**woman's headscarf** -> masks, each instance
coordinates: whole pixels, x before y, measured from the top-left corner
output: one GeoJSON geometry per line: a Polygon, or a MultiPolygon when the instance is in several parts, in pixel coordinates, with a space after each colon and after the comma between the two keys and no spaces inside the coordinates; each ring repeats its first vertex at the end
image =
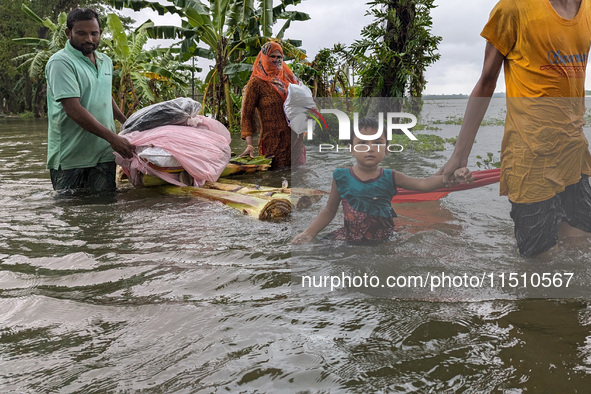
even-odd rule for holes
{"type": "Polygon", "coordinates": [[[256,77],[269,83],[282,97],[284,101],[287,96],[289,83],[299,83],[299,81],[287,65],[281,60],[273,60],[268,56],[276,50],[279,50],[283,56],[283,51],[280,45],[275,42],[267,42],[262,47],[254,63],[252,77],[256,77]]]}

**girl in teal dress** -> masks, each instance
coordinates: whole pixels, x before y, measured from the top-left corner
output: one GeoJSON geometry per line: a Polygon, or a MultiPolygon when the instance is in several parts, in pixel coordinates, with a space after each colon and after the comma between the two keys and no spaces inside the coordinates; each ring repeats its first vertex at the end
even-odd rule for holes
{"type": "MultiPolygon", "coordinates": [[[[371,141],[362,141],[355,136],[352,140],[352,147],[356,144],[365,144],[368,148],[351,149],[356,165],[350,168],[339,168],[334,171],[331,191],[326,206],[307,229],[295,237],[291,243],[296,244],[306,243],[314,239],[333,219],[341,202],[344,210],[344,227],[329,234],[328,238],[355,242],[382,241],[390,239],[395,233],[394,219],[396,215],[391,205],[391,200],[397,192],[397,186],[410,190],[428,192],[445,186],[442,175],[435,175],[425,178],[418,178],[407,176],[400,172],[388,169],[384,169],[379,166],[385,155],[387,139],[382,135],[371,141]]],[[[362,134],[375,135],[379,126],[374,119],[364,118],[359,121],[359,129],[362,134]]],[[[470,170],[464,167],[455,171],[452,183],[474,183],[470,170]]]]}

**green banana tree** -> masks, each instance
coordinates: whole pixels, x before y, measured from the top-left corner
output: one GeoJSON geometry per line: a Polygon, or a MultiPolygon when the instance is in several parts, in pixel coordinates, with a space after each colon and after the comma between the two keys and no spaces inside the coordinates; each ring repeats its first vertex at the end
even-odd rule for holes
{"type": "Polygon", "coordinates": [[[175,85],[183,87],[187,86],[186,80],[179,71],[184,70],[190,70],[189,66],[174,61],[171,49],[154,49],[149,51],[144,49],[148,39],[147,28],[153,26],[152,22],[146,23],[127,36],[120,19],[116,14],[108,14],[106,22],[109,36],[101,41],[109,48],[106,52],[114,59],[114,93],[120,109],[128,116],[135,111],[138,107],[148,105],[158,101],[162,97],[157,97],[157,84],[167,83],[171,88],[175,85]]]}
{"type": "Polygon", "coordinates": [[[65,12],[60,13],[58,17],[57,23],[55,23],[48,18],[42,19],[34,12],[30,8],[23,4],[20,9],[30,18],[39,24],[48,28],[51,32],[51,37],[48,39],[32,37],[18,38],[12,40],[31,47],[33,51],[14,58],[15,61],[20,62],[19,67],[28,67],[29,71],[29,76],[33,79],[45,80],[45,66],[50,57],[65,46],[67,39],[65,32],[67,16],[65,12]]]}
{"type": "MultiPolygon", "coordinates": [[[[50,57],[55,53],[64,47],[67,38],[64,31],[66,26],[67,14],[63,12],[58,15],[56,24],[48,18],[42,19],[34,12],[29,8],[23,4],[20,9],[26,14],[28,18],[34,21],[40,26],[46,27],[49,31],[49,38],[29,37],[12,39],[17,43],[28,46],[31,51],[12,59],[18,64],[17,68],[22,69],[26,71],[33,87],[34,95],[32,99],[32,106],[36,117],[42,117],[46,112],[46,89],[45,66],[50,57]]],[[[15,83],[15,89],[18,89],[22,80],[15,83]]]]}
{"type": "MultiPolygon", "coordinates": [[[[106,30],[101,41],[101,48],[114,60],[114,80],[113,93],[117,100],[120,108],[126,115],[133,113],[138,107],[151,104],[162,99],[173,98],[171,93],[176,87],[181,89],[187,86],[185,74],[192,70],[190,66],[183,64],[177,60],[178,56],[174,49],[156,49],[148,50],[144,49],[148,36],[146,29],[154,25],[149,22],[141,26],[127,37],[123,24],[116,14],[108,14],[106,18],[106,30]]],[[[20,63],[19,67],[28,67],[30,77],[45,85],[45,66],[50,57],[65,46],[67,39],[65,33],[67,14],[62,12],[58,17],[57,23],[52,22],[49,18],[42,19],[24,4],[21,11],[40,25],[47,27],[51,32],[51,37],[47,39],[30,37],[14,39],[15,41],[32,47],[32,51],[14,59],[20,63]]]]}
{"type": "MultiPolygon", "coordinates": [[[[182,39],[180,49],[184,61],[196,56],[215,60],[215,65],[205,78],[204,99],[204,108],[208,108],[217,119],[232,128],[236,122],[234,113],[236,100],[231,96],[241,90],[246,80],[241,85],[239,76],[248,73],[252,70],[252,63],[262,44],[271,38],[273,25],[280,20],[285,21],[278,34],[277,39],[283,39],[284,33],[293,21],[303,21],[309,19],[309,15],[301,12],[287,10],[287,6],[300,4],[302,0],[283,0],[273,8],[273,0],[258,0],[258,8],[253,0],[171,0],[172,5],[163,5],[157,2],[142,0],[109,0],[110,4],[118,8],[126,7],[138,10],[148,7],[160,13],[176,13],[182,18],[182,26],[153,26],[146,29],[152,38],[173,38],[182,39]]],[[[301,42],[289,41],[292,45],[299,46],[301,42]]]]}

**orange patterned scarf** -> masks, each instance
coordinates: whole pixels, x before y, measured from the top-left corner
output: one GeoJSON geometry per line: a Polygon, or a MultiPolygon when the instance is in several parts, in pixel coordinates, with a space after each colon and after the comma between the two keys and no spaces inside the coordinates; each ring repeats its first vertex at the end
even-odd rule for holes
{"type": "Polygon", "coordinates": [[[272,61],[269,57],[269,55],[276,50],[279,50],[283,56],[283,51],[280,45],[275,42],[267,42],[262,47],[254,63],[252,77],[256,77],[269,83],[282,97],[284,101],[287,96],[289,83],[299,83],[299,81],[287,65],[281,60],[272,61]]]}

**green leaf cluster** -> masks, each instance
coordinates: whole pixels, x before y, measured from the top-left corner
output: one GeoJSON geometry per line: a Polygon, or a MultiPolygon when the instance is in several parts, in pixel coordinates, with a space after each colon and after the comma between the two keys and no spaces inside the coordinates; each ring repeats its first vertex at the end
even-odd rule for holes
{"type": "Polygon", "coordinates": [[[18,64],[13,59],[29,52],[28,48],[14,41],[15,38],[31,36],[40,37],[45,37],[45,29],[40,29],[34,21],[28,19],[21,9],[22,4],[31,4],[29,0],[1,0],[0,6],[0,113],[18,113],[33,110],[37,86],[31,79],[26,69],[19,69],[18,64]]]}
{"type": "Polygon", "coordinates": [[[478,159],[475,164],[479,167],[477,168],[487,169],[500,168],[501,164],[500,158],[493,156],[495,155],[491,152],[487,152],[486,158],[481,155],[477,155],[476,158],[478,159]]]}
{"type": "Polygon", "coordinates": [[[302,56],[300,51],[294,50],[302,43],[284,39],[284,34],[293,21],[301,21],[309,19],[308,15],[302,12],[286,10],[288,6],[300,4],[302,0],[283,0],[275,7],[272,0],[227,0],[171,0],[170,5],[165,5],[158,2],[143,0],[109,0],[110,4],[118,8],[126,7],[138,10],[148,7],[162,14],[171,13],[181,16],[181,26],[154,26],[146,27],[147,34],[153,38],[179,39],[180,54],[185,61],[195,56],[214,60],[215,64],[206,77],[204,85],[204,109],[217,119],[231,128],[237,122],[235,100],[231,94],[239,94],[248,80],[254,59],[261,46],[271,38],[273,25],[281,20],[285,21],[275,39],[282,41],[287,56],[302,56]]]}
{"type": "MultiPolygon", "coordinates": [[[[374,16],[374,22],[364,28],[361,33],[362,39],[355,42],[351,47],[351,51],[358,63],[357,72],[359,79],[359,95],[363,97],[420,97],[426,85],[424,74],[427,67],[439,59],[439,55],[436,51],[442,37],[431,35],[432,22],[430,11],[435,8],[434,0],[376,0],[368,3],[369,7],[368,15],[374,16]]],[[[417,101],[415,105],[420,108],[421,102],[417,101]]]]}
{"type": "Polygon", "coordinates": [[[393,144],[398,144],[403,146],[405,150],[412,150],[418,152],[422,152],[445,151],[445,143],[452,143],[452,141],[433,134],[420,134],[416,135],[417,141],[411,140],[405,135],[399,134],[393,134],[391,142],[393,144]]]}
{"type": "Polygon", "coordinates": [[[232,163],[240,164],[257,165],[266,164],[270,165],[272,162],[272,158],[269,158],[263,155],[260,155],[253,158],[249,156],[234,157],[230,159],[231,164],[232,163]]]}
{"type": "Polygon", "coordinates": [[[145,46],[148,40],[148,34],[147,29],[154,25],[150,20],[129,34],[127,34],[120,18],[115,14],[109,13],[106,20],[107,30],[110,36],[102,40],[106,47],[106,51],[114,60],[114,94],[121,110],[128,116],[137,109],[156,102],[174,98],[175,88],[184,91],[187,85],[188,76],[186,72],[192,71],[192,67],[183,64],[179,61],[177,52],[171,48],[165,49],[159,48],[146,50],[145,46]]]}
{"type": "MultiPolygon", "coordinates": [[[[188,73],[192,68],[178,61],[178,54],[172,49],[144,49],[148,39],[146,28],[152,26],[152,22],[147,22],[135,31],[128,34],[126,26],[129,20],[118,16],[114,13],[109,13],[100,21],[104,29],[100,49],[114,60],[114,75],[113,94],[117,99],[121,110],[128,116],[138,108],[160,101],[173,98],[187,86],[188,73]]],[[[52,55],[63,48],[67,39],[65,34],[67,14],[60,12],[55,23],[49,18],[44,19],[24,4],[21,8],[23,13],[38,26],[43,26],[49,33],[49,38],[24,37],[12,39],[17,43],[28,47],[30,51],[14,58],[21,69],[26,69],[30,79],[45,87],[45,65],[52,55]]]]}

